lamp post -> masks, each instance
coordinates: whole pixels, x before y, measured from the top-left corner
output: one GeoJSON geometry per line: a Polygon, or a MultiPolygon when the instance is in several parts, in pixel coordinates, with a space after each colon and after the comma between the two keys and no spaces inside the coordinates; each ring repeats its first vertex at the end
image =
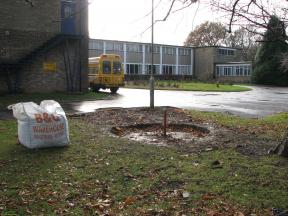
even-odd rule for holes
{"type": "Polygon", "coordinates": [[[151,35],[151,65],[150,78],[149,82],[150,90],[150,108],[154,109],[154,86],[155,82],[153,74],[154,68],[154,0],[152,0],[152,18],[151,35]]]}

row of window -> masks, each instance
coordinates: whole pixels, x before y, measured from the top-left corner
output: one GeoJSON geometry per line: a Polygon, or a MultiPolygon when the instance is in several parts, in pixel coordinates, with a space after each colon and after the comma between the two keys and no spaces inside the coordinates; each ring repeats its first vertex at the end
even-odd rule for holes
{"type": "Polygon", "coordinates": [[[250,66],[246,65],[242,65],[244,66],[216,66],[216,72],[217,76],[249,76],[251,75],[251,71],[250,66]]]}
{"type": "Polygon", "coordinates": [[[89,49],[92,49],[103,50],[103,42],[101,42],[89,40],[89,49]]]}
{"type": "MultiPolygon", "coordinates": [[[[125,73],[128,74],[133,75],[142,74],[142,70],[143,66],[142,64],[126,64],[126,69],[125,73]]],[[[176,66],[174,65],[162,65],[162,74],[167,75],[175,75],[176,73],[176,66]]],[[[190,75],[190,66],[182,65],[180,66],[178,66],[178,75],[190,75]]],[[[153,74],[160,74],[160,65],[153,65],[153,74]]],[[[147,64],[143,67],[145,67],[145,74],[150,74],[151,72],[151,68],[152,68],[150,64],[147,64]]]]}
{"type": "MultiPolygon", "coordinates": [[[[105,47],[106,50],[109,51],[123,51],[124,49],[124,44],[119,42],[106,42],[105,47]]],[[[126,50],[129,52],[143,52],[143,46],[140,44],[131,44],[127,43],[126,46],[126,50]]],[[[90,39],[89,45],[89,49],[93,49],[102,50],[104,49],[104,45],[103,42],[99,41],[91,41],[90,39]]],[[[176,55],[176,48],[174,47],[169,47],[163,46],[162,49],[163,54],[172,55],[176,55]]],[[[191,50],[187,48],[179,48],[179,55],[184,56],[192,55],[191,54],[191,50]]],[[[151,53],[152,47],[150,46],[152,45],[145,45],[145,48],[146,52],[151,53]]],[[[160,46],[156,45],[153,48],[154,49],[154,53],[160,53],[160,46]]]]}
{"type": "Polygon", "coordinates": [[[232,56],[235,55],[235,50],[222,48],[219,48],[218,51],[219,54],[222,55],[232,56]]]}

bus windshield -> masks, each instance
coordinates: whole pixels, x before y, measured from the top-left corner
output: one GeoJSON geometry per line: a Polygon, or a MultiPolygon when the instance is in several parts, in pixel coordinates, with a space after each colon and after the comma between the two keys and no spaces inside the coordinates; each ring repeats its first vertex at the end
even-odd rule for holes
{"type": "Polygon", "coordinates": [[[121,62],[115,62],[114,60],[113,65],[113,73],[116,74],[120,74],[121,72],[121,68],[122,70],[121,66],[121,62]]]}
{"type": "Polygon", "coordinates": [[[107,74],[111,73],[111,65],[110,61],[103,61],[103,73],[107,74]]]}

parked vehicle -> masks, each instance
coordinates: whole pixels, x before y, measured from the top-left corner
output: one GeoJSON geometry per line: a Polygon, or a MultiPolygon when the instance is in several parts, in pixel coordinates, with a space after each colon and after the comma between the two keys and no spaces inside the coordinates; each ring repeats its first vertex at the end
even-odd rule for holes
{"type": "Polygon", "coordinates": [[[101,55],[102,56],[89,58],[89,84],[91,89],[96,92],[102,89],[110,88],[111,93],[115,93],[118,91],[119,87],[124,86],[124,72],[122,62],[120,55],[112,54],[103,54],[101,55]]]}

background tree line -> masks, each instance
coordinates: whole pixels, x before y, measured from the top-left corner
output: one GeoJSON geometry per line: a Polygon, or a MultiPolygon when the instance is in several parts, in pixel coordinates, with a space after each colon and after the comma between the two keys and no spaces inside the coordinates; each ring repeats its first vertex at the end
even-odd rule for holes
{"type": "Polygon", "coordinates": [[[252,31],[248,31],[244,28],[240,28],[230,33],[228,31],[224,25],[218,22],[209,22],[207,21],[197,26],[196,26],[195,30],[191,31],[184,43],[185,46],[225,46],[229,47],[240,48],[241,50],[242,57],[244,61],[253,61],[258,47],[259,47],[259,43],[255,42],[259,40],[259,36],[252,31]]]}
{"type": "MultiPolygon", "coordinates": [[[[288,21],[288,0],[233,0],[229,1],[225,0],[207,0],[206,3],[210,5],[211,9],[227,15],[223,22],[226,24],[211,22],[206,22],[196,27],[188,36],[184,44],[188,46],[228,46],[242,49],[242,56],[243,60],[253,61],[253,66],[252,81],[257,84],[264,84],[288,86],[288,39],[286,34],[288,21]]],[[[183,7],[200,1],[195,1],[183,0],[183,7]]]]}

